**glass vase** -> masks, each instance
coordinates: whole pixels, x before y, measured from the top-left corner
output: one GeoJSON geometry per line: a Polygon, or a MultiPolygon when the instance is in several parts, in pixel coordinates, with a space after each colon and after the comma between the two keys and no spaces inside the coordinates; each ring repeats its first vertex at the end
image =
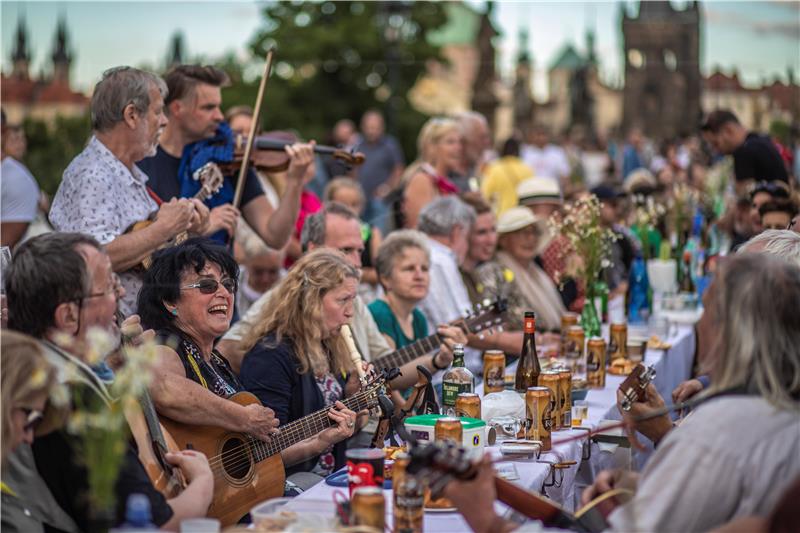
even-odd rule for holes
{"type": "Polygon", "coordinates": [[[584,331],[585,337],[587,340],[592,337],[597,337],[601,336],[601,322],[595,302],[598,296],[594,288],[590,290],[587,286],[587,290],[585,302],[581,316],[581,325],[584,331]]]}

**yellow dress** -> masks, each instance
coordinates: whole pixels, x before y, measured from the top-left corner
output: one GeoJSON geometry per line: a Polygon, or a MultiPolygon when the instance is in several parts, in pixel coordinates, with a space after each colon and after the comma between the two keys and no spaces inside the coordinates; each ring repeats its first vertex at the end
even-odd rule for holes
{"type": "Polygon", "coordinates": [[[533,170],[524,163],[518,156],[505,156],[487,165],[481,185],[481,191],[484,197],[489,201],[497,215],[510,208],[518,205],[517,186],[523,181],[534,176],[533,170]]]}

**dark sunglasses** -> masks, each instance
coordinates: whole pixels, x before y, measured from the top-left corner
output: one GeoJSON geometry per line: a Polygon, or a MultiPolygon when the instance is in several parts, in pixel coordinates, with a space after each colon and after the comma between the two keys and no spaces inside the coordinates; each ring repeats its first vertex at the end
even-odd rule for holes
{"type": "Polygon", "coordinates": [[[26,416],[26,423],[23,427],[24,432],[33,431],[36,429],[43,419],[43,414],[41,411],[24,407],[19,408],[26,416]]]}
{"type": "Polygon", "coordinates": [[[204,278],[192,284],[181,287],[181,289],[190,289],[195,288],[199,289],[201,293],[209,295],[217,292],[220,284],[231,294],[235,295],[238,285],[237,281],[231,278],[225,278],[219,281],[209,278],[204,278]]]}

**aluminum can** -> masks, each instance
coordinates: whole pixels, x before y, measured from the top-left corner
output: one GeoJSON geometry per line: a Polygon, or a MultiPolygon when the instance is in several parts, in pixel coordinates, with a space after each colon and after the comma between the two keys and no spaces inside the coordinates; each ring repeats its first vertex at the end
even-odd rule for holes
{"type": "Polygon", "coordinates": [[[610,338],[608,348],[608,356],[607,363],[609,364],[618,358],[627,358],[627,339],[628,335],[626,323],[615,323],[610,325],[610,338]]]}
{"type": "Polygon", "coordinates": [[[424,518],[424,484],[421,479],[407,472],[407,467],[410,461],[410,455],[402,453],[395,460],[393,475],[394,533],[422,533],[424,518]]]}
{"type": "Polygon", "coordinates": [[[489,350],[484,353],[484,370],[483,374],[484,384],[484,393],[486,394],[503,391],[505,388],[505,371],[506,361],[504,352],[497,350],[489,350]]]}
{"type": "Polygon", "coordinates": [[[552,430],[562,429],[562,412],[560,406],[560,371],[556,370],[544,371],[540,376],[539,383],[541,387],[547,387],[551,392],[550,405],[551,403],[551,426],[552,430]]]}
{"type": "Polygon", "coordinates": [[[584,348],[585,336],[583,328],[580,326],[570,326],[567,331],[567,335],[565,343],[565,354],[564,356],[572,361],[580,360],[583,356],[584,352],[584,348]]]}
{"type": "Polygon", "coordinates": [[[457,396],[455,406],[456,416],[461,417],[465,417],[481,419],[481,399],[477,393],[461,393],[457,396]]]}
{"type": "Polygon", "coordinates": [[[606,355],[607,353],[605,340],[599,337],[592,337],[587,343],[586,368],[587,366],[587,384],[589,388],[601,389],[605,387],[606,365],[606,355]]]}
{"type": "Polygon", "coordinates": [[[354,492],[351,501],[351,524],[356,525],[368,526],[383,531],[385,527],[385,500],[382,488],[374,487],[359,487],[354,492]]]}
{"type": "Polygon", "coordinates": [[[566,333],[570,327],[578,325],[579,315],[576,313],[569,312],[561,314],[561,333],[560,356],[565,358],[566,354],[565,352],[566,344],[566,333]]]}
{"type": "Polygon", "coordinates": [[[562,426],[568,430],[571,426],[571,417],[572,402],[571,398],[572,388],[572,372],[566,368],[559,369],[560,389],[562,400],[560,406],[562,417],[562,426]]]}
{"type": "Polygon", "coordinates": [[[453,441],[456,445],[461,446],[463,438],[463,427],[460,419],[456,417],[442,417],[437,420],[434,429],[435,441],[444,441],[448,440],[453,441]]]}
{"type": "Polygon", "coordinates": [[[541,451],[550,451],[552,444],[551,434],[552,428],[552,409],[553,403],[551,389],[541,386],[528,388],[525,396],[526,404],[526,439],[542,441],[542,446],[541,451]]]}

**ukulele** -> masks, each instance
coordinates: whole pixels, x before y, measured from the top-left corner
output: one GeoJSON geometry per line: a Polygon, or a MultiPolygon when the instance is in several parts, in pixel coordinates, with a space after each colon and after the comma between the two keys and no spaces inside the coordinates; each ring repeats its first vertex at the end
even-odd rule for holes
{"type": "Polygon", "coordinates": [[[640,362],[631,372],[627,378],[621,383],[618,389],[623,395],[621,406],[623,410],[628,411],[631,409],[633,403],[644,400],[647,386],[656,377],[656,370],[652,367],[646,367],[640,362]]]}
{"type": "MultiPolygon", "coordinates": [[[[161,421],[182,448],[198,450],[207,456],[214,476],[214,496],[207,516],[219,519],[224,527],[235,525],[257,503],[271,498],[284,496],[285,469],[280,452],[336,424],[328,416],[330,406],[279,427],[279,433],[273,436],[269,443],[243,433],[239,433],[212,426],[185,424],[161,417],[161,421]]],[[[361,391],[341,401],[347,408],[357,412],[377,408],[385,389],[385,385],[392,373],[383,372],[368,383],[361,391]]],[[[247,392],[241,392],[227,398],[240,405],[261,404],[257,397],[247,392]]]]}
{"type": "MultiPolygon", "coordinates": [[[[630,499],[631,492],[623,489],[616,489],[600,495],[573,515],[553,500],[526,490],[508,481],[495,476],[494,481],[498,499],[502,502],[528,518],[542,521],[545,526],[588,532],[598,532],[608,528],[606,519],[616,507],[630,499]]],[[[467,481],[475,478],[478,474],[477,464],[468,458],[465,449],[450,442],[435,442],[433,443],[414,446],[410,452],[411,459],[407,469],[408,473],[419,476],[428,481],[433,495],[438,496],[449,481],[454,479],[467,481]]]]}
{"type": "MultiPolygon", "coordinates": [[[[201,183],[201,189],[191,198],[203,200],[207,199],[220,190],[224,182],[224,178],[218,166],[210,163],[200,168],[194,173],[193,178],[201,183]]],[[[124,233],[132,233],[146,228],[154,223],[157,212],[153,212],[148,219],[134,223],[124,233]]],[[[157,248],[162,249],[180,244],[188,238],[188,232],[183,231],[157,248]]],[[[146,256],[133,270],[141,271],[149,269],[152,263],[152,253],[146,256]]]]}
{"type": "MultiPolygon", "coordinates": [[[[477,304],[466,317],[453,321],[449,325],[461,328],[465,334],[489,333],[496,328],[500,328],[507,318],[507,301],[503,299],[498,299],[493,302],[486,301],[482,304],[477,304]]],[[[406,346],[371,361],[376,368],[399,368],[419,357],[438,349],[443,341],[443,337],[439,333],[435,333],[406,346]]]]}

